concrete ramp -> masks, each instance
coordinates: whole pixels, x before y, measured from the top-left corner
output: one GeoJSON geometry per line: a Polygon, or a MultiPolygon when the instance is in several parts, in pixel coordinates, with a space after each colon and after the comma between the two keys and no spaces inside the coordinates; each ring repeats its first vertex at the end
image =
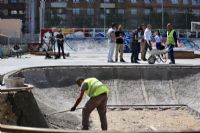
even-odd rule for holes
{"type": "MultiPolygon", "coordinates": [[[[57,111],[65,110],[69,109],[74,103],[79,93],[78,87],[75,84],[75,80],[77,76],[92,77],[96,77],[106,84],[110,89],[108,104],[111,105],[180,105],[187,105],[196,111],[200,112],[200,66],[188,66],[166,65],[157,66],[156,65],[146,66],[73,66],[51,67],[45,67],[29,68],[21,70],[11,76],[23,76],[25,79],[25,83],[33,84],[36,87],[33,89],[33,93],[43,113],[47,115],[48,114],[57,111]]],[[[70,112],[65,113],[65,115],[60,114],[55,116],[47,117],[48,121],[55,124],[55,123],[65,119],[69,120],[70,118],[74,120],[73,123],[69,124],[67,127],[73,129],[78,126],[81,122],[81,111],[79,110],[72,115],[70,112]]],[[[84,106],[84,105],[88,98],[85,96],[80,106],[84,106]]],[[[61,127],[66,127],[66,124],[67,123],[63,123],[61,127]]]]}

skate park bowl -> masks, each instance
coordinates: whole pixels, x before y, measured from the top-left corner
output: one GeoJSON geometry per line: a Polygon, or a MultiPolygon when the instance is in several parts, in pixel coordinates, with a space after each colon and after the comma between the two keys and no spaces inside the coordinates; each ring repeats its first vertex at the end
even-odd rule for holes
{"type": "MultiPolygon", "coordinates": [[[[20,92],[18,97],[23,98],[20,105],[23,110],[21,116],[19,114],[18,119],[22,116],[24,116],[23,120],[18,120],[18,126],[50,128],[48,131],[52,128],[51,132],[63,130],[64,132],[73,131],[80,132],[82,116],[82,112],[81,108],[73,112],[69,111],[79,95],[79,89],[74,80],[79,76],[88,77],[96,77],[106,85],[109,87],[110,91],[108,97],[108,109],[107,113],[108,121],[108,132],[124,131],[145,132],[158,132],[163,131],[167,132],[182,131],[200,131],[200,66],[159,65],[144,65],[142,66],[60,66],[36,67],[21,69],[11,73],[7,74],[7,78],[12,77],[23,77],[26,84],[32,84],[34,87],[31,92],[20,92]],[[33,109],[33,106],[38,106],[38,109],[33,109]]],[[[101,131],[99,119],[96,109],[91,115],[90,120],[91,131],[101,131]]],[[[78,107],[84,107],[84,105],[89,98],[86,95],[78,107]]],[[[19,105],[14,100],[15,106],[19,105]]]]}

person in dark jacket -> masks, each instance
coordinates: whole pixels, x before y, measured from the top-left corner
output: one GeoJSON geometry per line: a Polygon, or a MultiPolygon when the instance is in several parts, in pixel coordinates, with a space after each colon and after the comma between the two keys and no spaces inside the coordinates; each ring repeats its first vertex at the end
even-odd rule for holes
{"type": "Polygon", "coordinates": [[[138,60],[139,52],[138,48],[139,50],[140,44],[139,39],[141,38],[139,38],[142,31],[143,30],[139,27],[134,31],[133,32],[133,36],[131,46],[132,53],[131,56],[131,62],[134,63],[139,63],[138,60]]]}
{"type": "Polygon", "coordinates": [[[58,56],[55,58],[60,58],[60,50],[62,50],[63,59],[65,59],[64,46],[64,37],[62,33],[62,31],[60,28],[59,33],[56,37],[57,38],[58,52],[58,56]]]}
{"type": "Polygon", "coordinates": [[[118,52],[120,52],[120,62],[125,62],[125,60],[123,58],[124,44],[124,38],[125,34],[123,30],[122,29],[122,25],[120,25],[119,24],[118,29],[115,33],[116,39],[116,47],[115,60],[117,63],[118,59],[118,52]]]}

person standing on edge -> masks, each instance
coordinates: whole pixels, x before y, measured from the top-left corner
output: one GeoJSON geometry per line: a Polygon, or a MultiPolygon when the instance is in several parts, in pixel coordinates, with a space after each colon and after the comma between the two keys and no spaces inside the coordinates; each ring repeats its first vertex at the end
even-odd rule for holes
{"type": "Polygon", "coordinates": [[[134,31],[133,32],[133,37],[131,45],[132,54],[131,55],[131,63],[140,63],[136,60],[138,60],[139,51],[137,50],[140,48],[138,48],[140,44],[139,40],[139,36],[141,33],[142,29],[139,27],[134,31]]]}
{"type": "Polygon", "coordinates": [[[169,51],[170,57],[171,62],[168,64],[175,64],[174,53],[173,48],[176,47],[177,47],[177,36],[175,30],[174,31],[173,27],[171,23],[168,23],[167,26],[167,43],[169,51]]]}
{"type": "Polygon", "coordinates": [[[62,33],[62,32],[61,28],[59,31],[59,35],[58,33],[56,37],[57,38],[58,52],[58,57],[57,55],[56,59],[59,58],[60,58],[60,48],[62,51],[63,59],[65,59],[64,46],[64,37],[62,33]]]}
{"type": "Polygon", "coordinates": [[[144,53],[142,60],[143,58],[143,62],[144,61],[148,60],[146,58],[146,53],[148,49],[151,50],[152,50],[151,41],[152,32],[151,31],[151,26],[152,25],[148,24],[146,29],[145,30],[144,34],[145,44],[144,52],[143,55],[144,53]]]}
{"type": "Polygon", "coordinates": [[[113,23],[111,28],[108,29],[107,33],[108,39],[109,49],[108,58],[108,62],[115,62],[113,60],[113,56],[114,50],[116,46],[116,40],[115,35],[116,25],[117,24],[113,23]]]}
{"type": "Polygon", "coordinates": [[[118,60],[118,52],[120,52],[120,62],[125,62],[125,60],[123,58],[124,44],[124,38],[125,34],[123,30],[122,32],[122,25],[120,25],[119,24],[118,29],[115,33],[116,39],[116,49],[115,58],[115,62],[119,61],[118,60]]]}
{"type": "Polygon", "coordinates": [[[144,38],[144,32],[146,28],[147,27],[143,24],[139,27],[143,30],[140,32],[140,39],[139,39],[141,51],[141,59],[145,61],[148,59],[145,59],[145,55],[144,57],[145,53],[144,55],[145,51],[145,46],[146,44],[144,38]]]}
{"type": "Polygon", "coordinates": [[[77,106],[78,106],[82,99],[85,92],[90,98],[85,105],[85,106],[82,111],[82,129],[85,130],[89,130],[89,117],[92,111],[93,111],[96,107],[100,118],[102,131],[103,130],[107,130],[107,119],[106,115],[107,97],[109,91],[108,87],[104,85],[104,84],[94,77],[85,79],[82,77],[78,77],[76,80],[76,82],[80,88],[80,94],[74,105],[71,109],[71,111],[75,111],[77,106]]]}

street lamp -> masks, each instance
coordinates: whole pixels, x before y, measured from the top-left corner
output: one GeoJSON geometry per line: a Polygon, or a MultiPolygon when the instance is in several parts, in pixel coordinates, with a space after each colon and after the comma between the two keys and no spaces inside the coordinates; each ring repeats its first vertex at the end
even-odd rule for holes
{"type": "Polygon", "coordinates": [[[43,27],[44,29],[44,19],[45,15],[44,17],[45,13],[45,0],[40,0],[40,6],[39,10],[40,16],[40,32],[43,27]]]}
{"type": "Polygon", "coordinates": [[[162,31],[164,27],[164,11],[163,4],[164,6],[164,1],[162,0],[162,31]]]}
{"type": "Polygon", "coordinates": [[[104,35],[105,33],[106,21],[106,11],[105,4],[105,0],[104,1],[104,35]]]}

